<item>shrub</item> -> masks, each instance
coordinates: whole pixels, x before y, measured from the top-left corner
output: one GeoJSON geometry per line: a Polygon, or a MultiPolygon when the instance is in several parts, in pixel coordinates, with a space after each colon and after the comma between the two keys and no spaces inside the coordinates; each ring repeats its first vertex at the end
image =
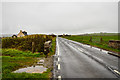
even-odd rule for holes
{"type": "Polygon", "coordinates": [[[13,48],[25,51],[26,50],[32,51],[32,42],[35,42],[35,51],[42,52],[43,52],[44,48],[44,42],[50,40],[52,40],[53,37],[49,35],[30,35],[23,37],[13,38],[9,37],[5,38],[2,39],[2,48],[13,48]]]}

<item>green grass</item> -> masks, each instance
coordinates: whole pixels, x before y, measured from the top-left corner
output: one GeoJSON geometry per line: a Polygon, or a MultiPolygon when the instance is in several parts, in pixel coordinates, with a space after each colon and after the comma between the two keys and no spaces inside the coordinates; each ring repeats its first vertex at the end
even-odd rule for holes
{"type": "Polygon", "coordinates": [[[52,43],[52,45],[50,49],[50,54],[49,52],[48,56],[51,56],[55,54],[56,44],[56,38],[53,38],[52,43]]]}
{"type": "Polygon", "coordinates": [[[46,72],[42,74],[34,73],[12,73],[12,71],[14,71],[20,68],[27,66],[32,66],[36,61],[37,63],[37,58],[25,57],[15,57],[5,56],[0,57],[2,58],[2,77],[3,79],[12,78],[12,79],[17,78],[49,78],[50,70],[49,70],[46,72]]]}
{"type": "Polygon", "coordinates": [[[12,56],[19,57],[24,57],[22,56],[27,57],[44,57],[45,56],[43,52],[39,53],[40,52],[36,53],[33,53],[29,51],[22,51],[15,49],[3,49],[1,50],[0,51],[1,53],[2,51],[2,55],[5,56],[9,56],[14,57],[12,56]]]}
{"type": "Polygon", "coordinates": [[[20,68],[26,67],[27,66],[31,66],[35,63],[37,62],[37,58],[40,57],[45,57],[43,56],[39,56],[44,54],[36,53],[26,52],[18,50],[12,49],[3,49],[1,50],[0,51],[2,51],[3,55],[1,56],[0,57],[0,61],[2,58],[2,77],[3,79],[12,78],[12,79],[17,78],[45,78],[47,79],[51,76],[49,76],[51,73],[51,69],[49,69],[45,72],[41,74],[39,73],[12,73],[12,71],[14,71],[20,68]]]}
{"type": "Polygon", "coordinates": [[[27,80],[25,79],[30,80],[38,80],[42,79],[45,80],[49,80],[49,74],[51,70],[49,68],[47,71],[41,74],[37,73],[24,73],[26,72],[20,73],[12,73],[4,75],[5,76],[1,79],[5,80],[7,79],[10,80],[17,80],[15,79],[22,80],[27,80]]]}
{"type": "MultiPolygon", "coordinates": [[[[12,72],[13,71],[23,67],[25,67],[25,64],[27,66],[31,66],[38,60],[36,58],[24,57],[14,57],[6,56],[2,56],[2,69],[3,75],[5,74],[5,75],[12,72]]],[[[3,77],[4,77],[4,76],[3,76],[3,77]]]]}
{"type": "Polygon", "coordinates": [[[86,34],[92,36],[98,35],[96,36],[112,36],[120,34],[120,33],[92,33],[90,34],[86,34]]]}
{"type": "Polygon", "coordinates": [[[108,46],[109,42],[109,40],[119,40],[118,35],[116,34],[109,33],[111,34],[107,33],[104,33],[106,34],[93,34],[83,35],[79,35],[67,36],[63,38],[65,38],[76,41],[82,43],[90,45],[101,48],[107,50],[115,52],[118,52],[116,53],[120,52],[120,50],[112,48],[108,46]],[[88,41],[90,40],[90,37],[92,37],[92,42],[88,41]],[[101,42],[100,43],[100,39],[101,37],[103,41],[101,42]]]}
{"type": "MultiPolygon", "coordinates": [[[[18,79],[22,78],[22,80],[26,80],[25,78],[29,79],[33,78],[36,79],[34,78],[38,79],[43,78],[46,80],[49,80],[47,79],[51,78],[51,70],[53,70],[49,68],[48,70],[47,68],[47,71],[41,74],[39,73],[24,73],[26,72],[20,73],[11,73],[14,71],[20,68],[23,68],[27,66],[31,66],[35,63],[37,62],[37,58],[41,58],[40,57],[44,58],[45,56],[43,52],[39,52],[31,53],[33,52],[26,50],[27,51],[16,50],[18,49],[7,48],[3,48],[5,49],[0,49],[0,53],[2,53],[2,56],[0,56],[0,61],[2,61],[2,79],[4,80],[9,79],[7,80],[12,79],[12,80],[14,79],[18,79]]],[[[52,45],[49,53],[48,56],[51,56],[55,54],[56,38],[53,38],[52,41],[52,45]]]]}

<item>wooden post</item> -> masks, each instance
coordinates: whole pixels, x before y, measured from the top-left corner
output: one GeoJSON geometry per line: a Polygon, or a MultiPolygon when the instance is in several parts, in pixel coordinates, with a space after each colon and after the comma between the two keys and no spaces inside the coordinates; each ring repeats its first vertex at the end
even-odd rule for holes
{"type": "Polygon", "coordinates": [[[91,36],[89,42],[92,42],[92,38],[91,36]]]}
{"type": "Polygon", "coordinates": [[[35,49],[35,44],[36,43],[32,42],[32,53],[34,53],[35,49]]]}
{"type": "Polygon", "coordinates": [[[100,39],[100,43],[102,43],[103,39],[102,41],[102,36],[100,39]]]}

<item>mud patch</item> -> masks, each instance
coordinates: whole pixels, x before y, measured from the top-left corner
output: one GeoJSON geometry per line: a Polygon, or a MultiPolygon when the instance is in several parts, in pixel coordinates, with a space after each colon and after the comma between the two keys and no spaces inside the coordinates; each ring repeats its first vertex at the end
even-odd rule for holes
{"type": "Polygon", "coordinates": [[[43,65],[48,68],[52,69],[53,67],[53,56],[50,56],[44,59],[44,64],[43,65]]]}

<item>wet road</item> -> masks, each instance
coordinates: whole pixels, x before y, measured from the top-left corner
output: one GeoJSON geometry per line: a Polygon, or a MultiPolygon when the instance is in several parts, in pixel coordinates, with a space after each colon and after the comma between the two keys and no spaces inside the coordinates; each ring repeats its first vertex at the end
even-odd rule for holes
{"type": "MultiPolygon", "coordinates": [[[[58,59],[58,64],[57,62],[59,74],[57,76],[61,78],[115,78],[119,76],[117,76],[116,77],[116,72],[113,70],[116,70],[117,72],[118,66],[118,58],[114,56],[108,54],[103,51],[98,50],[93,48],[91,48],[85,45],[78,43],[74,41],[69,40],[62,38],[57,38],[57,53],[55,53],[59,56],[58,59]]],[[[117,75],[119,74],[119,73],[118,71],[117,75]]]]}

